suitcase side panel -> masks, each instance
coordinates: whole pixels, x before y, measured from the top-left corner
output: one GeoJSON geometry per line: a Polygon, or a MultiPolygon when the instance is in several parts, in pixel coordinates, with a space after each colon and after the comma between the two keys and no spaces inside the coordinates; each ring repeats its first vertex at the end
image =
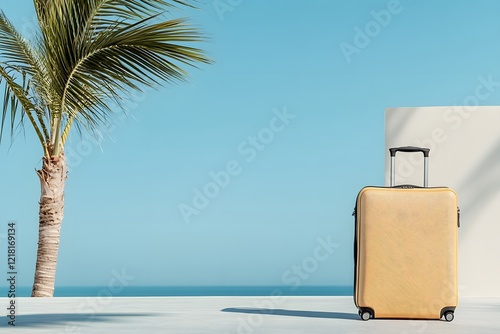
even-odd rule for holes
{"type": "Polygon", "coordinates": [[[440,318],[442,308],[456,306],[458,301],[457,262],[458,233],[457,194],[448,188],[419,188],[411,189],[366,187],[360,193],[357,200],[356,225],[356,250],[357,254],[354,297],[356,306],[374,309],[375,317],[404,318],[440,318]]]}

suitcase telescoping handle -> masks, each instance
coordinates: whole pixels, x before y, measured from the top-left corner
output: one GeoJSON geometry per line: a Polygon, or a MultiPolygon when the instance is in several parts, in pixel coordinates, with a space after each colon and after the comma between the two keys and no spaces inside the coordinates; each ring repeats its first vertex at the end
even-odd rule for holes
{"type": "Polygon", "coordinates": [[[391,187],[395,186],[395,157],[397,152],[419,152],[423,153],[424,157],[424,187],[428,187],[428,160],[430,148],[424,148],[409,146],[405,147],[397,147],[389,149],[391,158],[390,179],[390,185],[391,187]]]}

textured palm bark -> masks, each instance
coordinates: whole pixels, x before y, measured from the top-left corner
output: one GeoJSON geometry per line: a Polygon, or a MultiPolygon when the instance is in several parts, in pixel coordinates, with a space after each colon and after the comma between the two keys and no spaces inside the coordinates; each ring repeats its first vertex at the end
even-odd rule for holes
{"type": "Polygon", "coordinates": [[[43,162],[42,169],[37,171],[41,184],[41,197],[40,199],[38,249],[32,297],[52,297],[54,292],[55,277],[61,226],[64,210],[64,188],[67,175],[67,168],[64,153],[61,152],[60,156],[50,158],[44,157],[43,162]]]}

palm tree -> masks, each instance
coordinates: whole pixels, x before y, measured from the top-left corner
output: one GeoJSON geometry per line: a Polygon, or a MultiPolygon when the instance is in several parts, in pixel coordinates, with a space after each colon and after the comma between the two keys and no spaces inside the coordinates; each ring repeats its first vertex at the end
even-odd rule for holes
{"type": "Polygon", "coordinates": [[[42,167],[37,172],[41,185],[41,195],[39,205],[39,229],[37,257],[32,297],[53,297],[60,232],[64,208],[64,189],[67,172],[64,150],[66,140],[72,128],[97,135],[116,113],[113,106],[124,108],[126,101],[124,93],[130,90],[140,90],[144,87],[155,87],[172,81],[183,80],[187,74],[182,66],[210,62],[202,50],[190,47],[190,43],[203,41],[203,35],[184,20],[167,18],[174,7],[185,6],[194,7],[191,0],[34,0],[39,26],[38,34],[30,42],[24,38],[0,10],[0,84],[4,86],[3,112],[0,118],[0,140],[5,127],[10,129],[12,139],[18,125],[31,124],[43,150],[42,167]]]}

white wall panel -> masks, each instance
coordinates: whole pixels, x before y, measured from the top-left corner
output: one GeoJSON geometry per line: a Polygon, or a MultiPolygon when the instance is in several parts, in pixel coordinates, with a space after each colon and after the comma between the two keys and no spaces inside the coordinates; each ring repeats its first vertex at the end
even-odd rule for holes
{"type": "MultiPolygon", "coordinates": [[[[474,107],[456,106],[447,107],[390,108],[386,110],[386,185],[389,184],[389,169],[390,165],[388,148],[398,146],[421,146],[430,148],[429,173],[429,186],[448,186],[454,189],[459,195],[462,225],[459,231],[459,280],[461,296],[491,296],[500,297],[500,132],[500,107],[474,107]]],[[[422,184],[423,174],[422,156],[398,152],[396,163],[396,183],[422,184]]]]}

